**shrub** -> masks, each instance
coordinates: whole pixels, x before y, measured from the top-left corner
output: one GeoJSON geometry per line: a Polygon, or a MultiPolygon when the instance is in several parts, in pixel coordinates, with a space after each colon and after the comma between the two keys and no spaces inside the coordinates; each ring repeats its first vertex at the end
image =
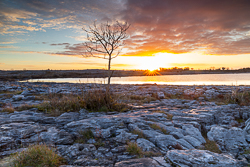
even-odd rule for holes
{"type": "Polygon", "coordinates": [[[49,101],[45,102],[42,103],[37,106],[38,110],[41,111],[45,112],[53,116],[58,116],[65,112],[78,111],[82,108],[84,107],[84,103],[83,98],[77,95],[72,95],[50,94],[48,97],[49,101]]]}
{"type": "Polygon", "coordinates": [[[12,113],[15,111],[12,107],[5,107],[7,108],[3,108],[1,112],[5,112],[12,113]]]}
{"type": "Polygon", "coordinates": [[[94,136],[93,132],[89,129],[88,130],[82,131],[79,132],[80,135],[81,136],[77,138],[75,142],[78,143],[83,143],[83,144],[87,142],[87,140],[92,139],[90,138],[94,138],[94,136]]]}
{"type": "Polygon", "coordinates": [[[138,157],[142,157],[143,153],[143,152],[139,146],[135,143],[131,142],[129,142],[126,148],[126,151],[130,153],[129,154],[133,155],[137,155],[138,157]]]}
{"type": "Polygon", "coordinates": [[[167,119],[172,120],[173,116],[172,114],[167,114],[167,119]]]}
{"type": "Polygon", "coordinates": [[[166,134],[170,134],[168,133],[167,132],[167,131],[158,125],[156,124],[150,124],[150,127],[155,130],[159,130],[163,133],[166,134]]]}
{"type": "Polygon", "coordinates": [[[84,104],[84,108],[85,108],[91,111],[105,111],[103,112],[111,111],[115,111],[122,112],[126,111],[131,108],[126,104],[119,101],[118,102],[119,97],[118,96],[111,93],[107,93],[106,91],[100,89],[96,89],[94,90],[88,91],[84,94],[83,98],[84,104]]]}
{"type": "Polygon", "coordinates": [[[34,105],[31,105],[25,104],[23,105],[22,105],[16,108],[17,112],[18,111],[28,110],[37,106],[34,105]]]}
{"type": "Polygon", "coordinates": [[[142,131],[138,130],[134,130],[130,133],[137,134],[139,138],[145,138],[146,140],[146,138],[142,131]]]}
{"type": "Polygon", "coordinates": [[[230,103],[242,105],[250,105],[250,92],[243,90],[245,91],[240,92],[240,91],[236,89],[237,90],[233,90],[231,94],[228,94],[224,97],[225,103],[230,103]]]}
{"type": "Polygon", "coordinates": [[[33,145],[28,147],[27,150],[21,152],[16,154],[12,156],[13,160],[12,163],[14,167],[24,167],[28,166],[37,167],[58,167],[61,165],[65,165],[66,163],[65,159],[61,157],[54,152],[54,150],[43,144],[38,144],[40,145],[33,145]]]}
{"type": "Polygon", "coordinates": [[[138,143],[129,142],[126,148],[126,151],[131,155],[136,155],[138,158],[147,157],[159,156],[162,154],[158,152],[146,151],[147,152],[142,151],[142,149],[136,144],[138,143]]]}
{"type": "Polygon", "coordinates": [[[203,149],[208,150],[209,150],[209,151],[217,153],[221,153],[221,152],[218,146],[215,141],[211,141],[206,138],[205,137],[206,143],[205,144],[205,148],[203,149]]]}

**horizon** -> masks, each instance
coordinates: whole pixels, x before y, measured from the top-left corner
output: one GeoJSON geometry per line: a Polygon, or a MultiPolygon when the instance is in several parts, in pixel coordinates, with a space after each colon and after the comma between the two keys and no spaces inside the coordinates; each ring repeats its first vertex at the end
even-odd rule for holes
{"type": "Polygon", "coordinates": [[[0,70],[44,70],[48,69],[57,70],[98,69],[107,69],[108,62],[102,59],[82,57],[83,47],[82,43],[86,41],[86,34],[81,28],[92,25],[95,20],[98,24],[109,21],[110,22],[117,20],[123,22],[128,22],[131,26],[128,31],[129,38],[125,40],[126,44],[118,57],[112,60],[111,65],[111,70],[156,70],[154,69],[177,67],[181,68],[188,67],[196,69],[222,68],[221,67],[237,69],[248,68],[250,60],[250,1],[244,0],[223,0],[219,1],[213,0],[204,0],[178,1],[168,0],[164,1],[158,0],[149,0],[145,1],[139,0],[112,0],[102,1],[98,0],[77,2],[73,1],[56,0],[50,1],[32,1],[16,0],[10,1],[4,0],[0,2],[0,70]]]}

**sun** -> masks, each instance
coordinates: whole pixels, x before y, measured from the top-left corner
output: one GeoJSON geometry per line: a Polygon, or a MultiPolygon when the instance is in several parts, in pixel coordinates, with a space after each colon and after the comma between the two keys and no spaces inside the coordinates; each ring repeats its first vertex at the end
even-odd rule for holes
{"type": "Polygon", "coordinates": [[[155,70],[146,70],[143,74],[147,76],[156,76],[161,74],[157,71],[155,70]]]}
{"type": "Polygon", "coordinates": [[[164,55],[160,55],[158,54],[154,56],[143,57],[139,63],[139,67],[138,65],[137,69],[147,70],[152,71],[157,70],[161,67],[167,67],[165,66],[169,63],[165,60],[167,59],[164,59],[164,55]]]}

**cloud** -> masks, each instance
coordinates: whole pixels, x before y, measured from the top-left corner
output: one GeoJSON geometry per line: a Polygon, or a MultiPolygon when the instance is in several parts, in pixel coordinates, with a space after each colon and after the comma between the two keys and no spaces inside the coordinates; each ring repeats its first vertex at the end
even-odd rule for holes
{"type": "Polygon", "coordinates": [[[101,66],[105,65],[102,63],[98,63],[91,61],[87,62],[89,61],[84,61],[86,62],[70,62],[66,63],[68,62],[64,63],[66,62],[58,63],[54,63],[52,64],[61,65],[70,65],[68,66],[76,65],[74,66],[81,65],[86,65],[90,66],[88,65],[95,66],[101,66]]]}
{"type": "MultiPolygon", "coordinates": [[[[11,1],[0,1],[0,34],[5,35],[14,36],[18,34],[25,34],[29,32],[45,32],[49,29],[61,30],[62,29],[70,29],[78,33],[82,32],[81,28],[97,20],[97,22],[118,20],[130,22],[131,26],[129,30],[130,38],[126,40],[126,52],[122,55],[133,56],[151,56],[159,52],[182,53],[192,52],[197,50],[202,51],[206,54],[221,55],[229,55],[246,54],[250,53],[250,0],[244,0],[177,0],[128,0],[124,1],[120,0],[107,0],[103,1],[97,0],[84,0],[75,2],[63,0],[55,0],[51,1],[43,0],[13,0],[11,1]]],[[[72,45],[68,44],[62,45],[54,43],[50,46],[65,46],[63,51],[47,53],[53,55],[76,56],[80,56],[84,54],[84,49],[81,43],[72,45]]],[[[85,41],[86,37],[81,34],[78,36],[67,36],[79,41],[85,41]]]]}
{"type": "Polygon", "coordinates": [[[171,63],[170,62],[171,66],[184,67],[192,67],[190,68],[195,67],[206,67],[210,66],[211,67],[216,65],[217,66],[221,65],[222,64],[218,64],[214,63],[216,64],[212,64],[198,63],[171,63]]]}
{"type": "Polygon", "coordinates": [[[250,30],[250,1],[244,0],[235,1],[221,0],[220,1],[214,0],[189,0],[191,1],[180,0],[176,1],[172,0],[128,0],[126,4],[126,10],[122,11],[123,19],[131,23],[132,24],[130,31],[132,38],[126,41],[130,48],[133,48],[134,52],[128,53],[128,55],[140,55],[163,51],[175,53],[181,53],[190,52],[196,50],[204,50],[205,53],[210,54],[243,54],[250,53],[249,41],[250,37],[246,35],[250,30]],[[141,32],[140,38],[145,38],[140,45],[138,42],[138,38],[136,38],[136,32],[141,32]]]}
{"type": "Polygon", "coordinates": [[[46,31],[46,29],[54,29],[58,30],[63,29],[73,29],[76,31],[80,31],[83,26],[86,22],[92,22],[97,19],[100,20],[113,20],[110,18],[118,14],[122,7],[120,1],[107,0],[103,1],[95,0],[84,0],[75,2],[67,1],[55,0],[51,1],[43,0],[15,0],[11,1],[0,1],[0,26],[1,34],[22,34],[26,33],[30,31],[46,31]]]}
{"type": "Polygon", "coordinates": [[[67,45],[71,45],[68,43],[58,43],[56,44],[49,44],[52,46],[56,46],[67,45]]]}
{"type": "Polygon", "coordinates": [[[4,42],[0,42],[0,44],[12,44],[17,42],[11,41],[2,41],[4,42]]]}
{"type": "Polygon", "coordinates": [[[0,48],[18,48],[11,45],[0,45],[0,48]]]}
{"type": "Polygon", "coordinates": [[[112,64],[112,67],[126,67],[133,66],[135,65],[127,64],[112,64]]]}

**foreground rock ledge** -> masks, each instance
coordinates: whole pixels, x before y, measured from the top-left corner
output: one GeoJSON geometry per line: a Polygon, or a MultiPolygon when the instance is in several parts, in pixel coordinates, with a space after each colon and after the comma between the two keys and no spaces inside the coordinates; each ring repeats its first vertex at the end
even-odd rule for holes
{"type": "Polygon", "coordinates": [[[190,150],[174,150],[168,151],[165,157],[166,161],[169,161],[171,164],[183,167],[209,167],[211,166],[216,167],[225,167],[223,166],[230,167],[238,167],[243,165],[241,164],[240,163],[240,162],[232,158],[231,156],[227,155],[214,153],[207,150],[200,150],[192,149],[190,150]]]}

